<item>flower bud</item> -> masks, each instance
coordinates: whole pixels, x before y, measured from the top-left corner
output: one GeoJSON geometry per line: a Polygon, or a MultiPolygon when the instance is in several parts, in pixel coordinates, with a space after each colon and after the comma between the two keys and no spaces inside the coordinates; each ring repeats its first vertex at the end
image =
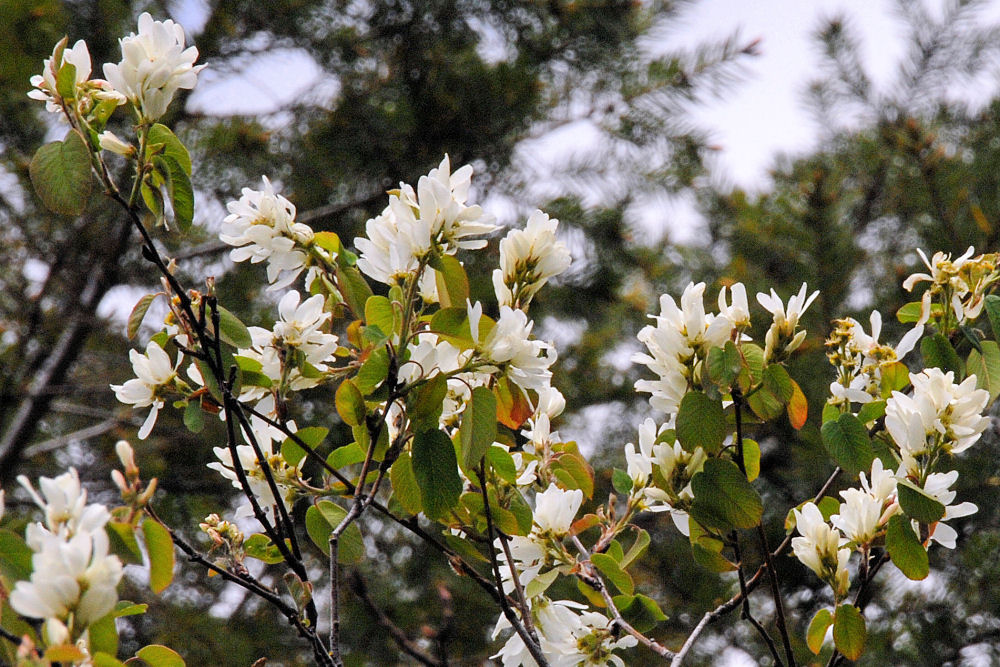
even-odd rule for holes
{"type": "Polygon", "coordinates": [[[135,148],[130,144],[118,138],[115,134],[110,131],[104,131],[99,136],[99,143],[101,148],[128,158],[132,157],[135,153],[135,148]]]}

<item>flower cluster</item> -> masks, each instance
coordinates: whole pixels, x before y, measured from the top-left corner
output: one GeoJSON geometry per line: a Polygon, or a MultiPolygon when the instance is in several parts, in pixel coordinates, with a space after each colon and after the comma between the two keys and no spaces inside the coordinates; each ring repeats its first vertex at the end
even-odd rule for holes
{"type": "Polygon", "coordinates": [[[162,117],[178,89],[191,89],[195,86],[198,73],[205,67],[193,65],[199,54],[195,46],[185,48],[185,35],[182,27],[172,21],[154,21],[149,13],[143,13],[138,19],[138,33],[134,33],[119,40],[123,59],[117,64],[108,63],[103,66],[104,75],[114,88],[128,99],[137,109],[144,122],[152,122],[162,117]]]}
{"type": "Polygon", "coordinates": [[[924,282],[931,283],[922,295],[918,324],[923,324],[933,318],[940,328],[947,332],[951,330],[949,313],[953,314],[956,325],[977,317],[983,308],[987,289],[1000,278],[1000,257],[997,253],[985,254],[973,257],[974,249],[971,245],[964,254],[953,260],[949,253],[935,252],[930,261],[921,249],[916,250],[930,273],[914,273],[904,281],[903,288],[912,292],[917,283],[924,282]],[[938,306],[936,311],[933,304],[938,306]]]}
{"type": "Polygon", "coordinates": [[[271,290],[278,290],[291,284],[306,266],[308,249],[314,238],[313,230],[307,225],[295,221],[296,210],[294,205],[282,195],[276,193],[270,181],[264,175],[262,191],[243,187],[241,199],[227,203],[229,214],[224,220],[219,237],[223,242],[236,247],[230,254],[233,261],[240,262],[249,259],[253,264],[267,260],[267,275],[271,290]]]}
{"type": "Polygon", "coordinates": [[[540,211],[535,211],[528,219],[524,230],[513,230],[499,243],[500,257],[500,268],[494,270],[492,278],[497,300],[500,305],[515,308],[526,308],[537,291],[546,284],[549,279],[562,273],[570,266],[571,258],[568,248],[555,237],[559,221],[540,211]]]}
{"type": "Polygon", "coordinates": [[[852,403],[869,403],[889,395],[883,383],[883,371],[898,364],[913,348],[923,334],[924,326],[920,325],[907,332],[895,347],[879,342],[882,325],[881,313],[874,311],[870,315],[871,335],[867,334],[860,323],[851,317],[835,321],[835,328],[826,341],[828,358],[838,371],[838,377],[830,386],[831,397],[827,402],[832,405],[848,405],[852,403]]]}
{"type": "MultiPolygon", "coordinates": [[[[75,111],[83,118],[91,116],[102,102],[109,106],[101,115],[100,126],[113,108],[128,101],[134,105],[143,123],[151,123],[163,115],[178,89],[190,89],[195,86],[198,72],[205,67],[193,65],[199,53],[195,47],[184,48],[185,38],[182,27],[172,21],[154,21],[147,12],[139,16],[139,31],[121,39],[122,61],[117,64],[107,63],[102,66],[106,80],[89,78],[92,71],[89,49],[84,41],[80,40],[67,50],[65,39],[56,46],[51,57],[44,61],[42,74],[31,77],[31,84],[36,88],[28,93],[29,97],[46,102],[46,109],[51,112],[62,112],[66,103],[71,99],[76,101],[75,111]],[[72,90],[58,90],[60,73],[67,66],[73,67],[72,90]]],[[[128,146],[109,133],[104,133],[101,146],[120,153],[128,146]]]]}
{"type": "MultiPolygon", "coordinates": [[[[514,382],[525,389],[542,390],[549,386],[552,374],[549,368],[556,360],[556,349],[548,343],[529,338],[533,324],[522,310],[517,310],[501,305],[499,318],[479,347],[485,361],[497,370],[501,370],[514,382]]],[[[469,304],[467,310],[473,339],[478,344],[479,321],[482,315],[482,306],[478,301],[475,305],[469,304]]]]}
{"type": "Polygon", "coordinates": [[[804,330],[798,330],[798,323],[800,318],[819,294],[818,290],[807,296],[807,285],[803,283],[798,293],[789,299],[787,309],[773,288],[768,295],[757,293],[757,300],[765,309],[772,313],[773,321],[765,336],[765,360],[770,360],[776,356],[780,358],[793,352],[800,346],[808,333],[804,330]]]}
{"type": "Polygon", "coordinates": [[[849,587],[849,574],[846,568],[852,551],[845,546],[847,539],[827,523],[818,507],[811,502],[805,504],[801,510],[793,510],[797,529],[799,536],[792,539],[793,552],[798,559],[832,587],[838,600],[845,596],[849,587]]]}
{"type": "Polygon", "coordinates": [[[354,239],[360,254],[358,268],[375,281],[391,285],[404,283],[425,265],[433,248],[445,254],[453,254],[459,249],[477,249],[486,246],[486,241],[479,237],[494,231],[493,217],[478,206],[466,204],[473,169],[468,164],[451,174],[449,157],[445,156],[440,165],[418,180],[417,188],[401,182],[399,189],[390,195],[389,204],[381,214],[366,223],[366,236],[354,239]]]}
{"type": "Polygon", "coordinates": [[[946,373],[937,368],[930,368],[918,373],[911,373],[909,377],[913,388],[912,396],[895,391],[886,403],[885,425],[896,446],[903,465],[908,474],[922,481],[941,453],[959,453],[966,450],[979,439],[990,421],[981,414],[989,401],[989,392],[976,388],[976,375],[971,375],[958,385],[954,381],[954,373],[950,371],[946,373]]]}
{"type": "Polygon", "coordinates": [[[82,641],[81,649],[86,649],[85,633],[89,625],[111,612],[117,600],[117,586],[122,577],[123,565],[117,557],[109,554],[109,541],[104,527],[112,517],[103,505],[87,503],[86,490],[82,487],[76,470],[72,468],[67,472],[55,478],[40,477],[39,481],[40,495],[23,475],[17,478],[44,513],[45,521],[28,524],[26,531],[26,542],[33,552],[31,578],[27,581],[19,581],[10,595],[10,604],[15,611],[25,616],[43,620],[43,632],[48,645],[55,646],[82,641]]]}

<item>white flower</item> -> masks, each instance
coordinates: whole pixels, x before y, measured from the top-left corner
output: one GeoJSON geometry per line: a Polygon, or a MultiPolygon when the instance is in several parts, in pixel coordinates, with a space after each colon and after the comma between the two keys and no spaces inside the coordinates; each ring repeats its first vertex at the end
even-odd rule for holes
{"type": "Polygon", "coordinates": [[[57,58],[59,49],[65,45],[62,41],[56,46],[51,57],[44,60],[42,74],[31,76],[30,83],[36,88],[27,94],[30,98],[46,102],[46,111],[57,113],[62,111],[59,101],[61,97],[56,89],[58,72],[64,64],[71,64],[76,68],[75,87],[79,87],[88,81],[92,68],[91,59],[88,48],[84,40],[78,40],[72,48],[64,48],[61,55],[61,60],[57,58]]]}
{"type": "Polygon", "coordinates": [[[954,384],[954,372],[943,373],[939,368],[929,368],[917,374],[910,374],[913,391],[913,397],[894,391],[886,406],[886,428],[903,454],[911,460],[940,447],[952,453],[960,453],[976,442],[989,423],[989,419],[981,415],[989,400],[989,392],[976,388],[976,377],[972,374],[960,384],[954,384]]]}
{"type": "Polygon", "coordinates": [[[942,519],[930,527],[930,538],[932,542],[936,542],[949,549],[954,549],[956,545],[957,533],[953,528],[943,522],[951,519],[970,515],[977,512],[978,508],[975,504],[968,502],[951,505],[957,494],[950,488],[958,478],[958,471],[953,470],[947,473],[932,473],[928,475],[923,488],[924,492],[945,505],[945,513],[942,519]]]}
{"type": "MultiPolygon", "coordinates": [[[[279,433],[274,433],[272,428],[257,417],[253,417],[254,437],[265,459],[275,484],[281,495],[281,501],[287,511],[297,496],[300,473],[298,467],[290,466],[280,453],[274,453],[272,446],[272,436],[284,437],[279,433]]],[[[277,501],[266,478],[264,470],[251,445],[238,445],[236,449],[239,462],[245,473],[250,489],[258,501],[265,514],[271,514],[277,501]]],[[[217,447],[212,449],[219,461],[207,464],[208,467],[218,472],[232,483],[235,488],[243,490],[236,471],[231,451],[227,448],[217,447]]],[[[249,502],[240,506],[235,513],[237,518],[254,516],[253,508],[249,502]]]]}
{"type": "MultiPolygon", "coordinates": [[[[549,368],[556,359],[556,351],[551,345],[543,341],[531,339],[530,334],[533,324],[522,310],[515,310],[507,306],[500,306],[500,317],[482,344],[481,351],[484,357],[491,363],[503,368],[509,378],[524,389],[542,390],[550,385],[552,373],[549,368]]],[[[473,306],[469,306],[470,314],[469,319],[471,325],[478,329],[478,317],[473,306]]]]}
{"type": "Polygon", "coordinates": [[[158,412],[164,405],[162,393],[173,384],[176,373],[176,368],[165,351],[154,342],[150,340],[144,354],[130,349],[130,358],[136,378],[128,380],[122,385],[111,385],[119,401],[130,404],[137,408],[153,406],[138,434],[139,439],[145,439],[151,431],[155,423],[158,412]]]}
{"type": "Polygon", "coordinates": [[[33,571],[30,581],[18,581],[10,597],[10,602],[15,611],[26,616],[43,619],[56,618],[64,621],[72,613],[75,626],[81,629],[107,614],[117,602],[116,588],[122,576],[122,564],[118,558],[108,554],[108,538],[102,527],[99,531],[78,533],[67,539],[49,533],[36,524],[31,524],[28,529],[29,543],[35,552],[32,558],[33,571]]]}
{"type": "Polygon", "coordinates": [[[296,210],[294,205],[282,195],[276,193],[270,181],[264,175],[262,191],[243,187],[241,199],[227,203],[228,216],[224,219],[219,237],[223,242],[237,247],[230,254],[233,261],[240,262],[249,259],[251,263],[268,262],[267,273],[271,291],[285,287],[296,279],[306,265],[307,255],[303,248],[312,242],[315,234],[309,226],[295,221],[296,210]]]}
{"type": "Polygon", "coordinates": [[[198,56],[197,48],[193,46],[185,49],[185,38],[183,28],[171,20],[162,22],[153,20],[149,13],[144,12],[138,19],[138,32],[119,40],[123,58],[119,64],[106,63],[103,68],[105,76],[115,89],[130,100],[139,110],[144,120],[151,121],[158,119],[164,114],[174,95],[178,89],[192,89],[196,85],[198,72],[205,66],[193,66],[198,56]]]}
{"type": "Polygon", "coordinates": [[[769,295],[759,292],[756,297],[759,303],[773,315],[773,322],[765,337],[765,359],[770,360],[777,351],[788,355],[800,346],[806,335],[805,330],[796,332],[798,322],[802,315],[818,295],[820,291],[815,291],[807,297],[807,284],[803,283],[798,293],[789,299],[787,309],[781,299],[772,288],[769,295]]]}
{"type": "Polygon", "coordinates": [[[847,548],[841,548],[846,541],[840,533],[825,522],[820,511],[816,505],[810,502],[805,504],[801,510],[793,509],[797,530],[801,536],[792,539],[793,552],[798,559],[832,587],[839,598],[847,592],[849,585],[847,566],[851,551],[847,548]]]}
{"type": "Polygon", "coordinates": [[[733,327],[744,328],[750,326],[751,322],[747,295],[745,286],[741,283],[737,282],[731,286],[732,303],[728,305],[726,296],[727,290],[725,286],[720,290],[718,299],[719,315],[727,319],[733,327]]]}
{"type": "Polygon", "coordinates": [[[493,231],[492,217],[477,206],[466,205],[472,170],[467,164],[452,175],[447,154],[439,166],[420,178],[416,191],[409,185],[401,183],[398,192],[390,195],[389,204],[381,214],[366,223],[366,237],[355,238],[355,245],[359,252],[358,269],[373,279],[384,284],[399,284],[413,274],[435,245],[445,254],[453,254],[459,249],[477,249],[485,246],[486,240],[473,238],[493,231]]]}
{"type": "Polygon", "coordinates": [[[838,514],[831,516],[831,523],[837,528],[850,540],[858,545],[868,544],[873,540],[880,527],[883,511],[883,501],[860,489],[851,488],[840,491],[840,494],[844,500],[840,505],[838,514]]]}
{"type": "Polygon", "coordinates": [[[500,258],[500,268],[493,271],[493,283],[499,305],[525,308],[535,293],[551,278],[565,271],[572,261],[568,248],[556,238],[557,221],[537,209],[529,218],[524,230],[512,229],[499,244],[500,258]]]}
{"type": "Polygon", "coordinates": [[[136,151],[135,147],[129,143],[122,140],[110,131],[104,131],[99,136],[99,144],[102,149],[127,157],[133,156],[136,151]]]}
{"type": "Polygon", "coordinates": [[[87,491],[82,487],[76,468],[70,468],[67,472],[54,478],[40,477],[38,481],[41,495],[34,489],[27,477],[22,475],[17,478],[19,483],[26,489],[33,500],[45,513],[45,524],[49,532],[66,536],[102,530],[111,516],[105,507],[99,504],[86,505],[87,491]]]}
{"type": "Polygon", "coordinates": [[[637,452],[633,443],[627,443],[625,453],[627,468],[627,472],[635,487],[643,487],[647,484],[652,473],[653,457],[653,448],[655,443],[657,432],[656,424],[651,418],[647,418],[638,428],[639,440],[639,448],[637,452]]]}
{"type": "Polygon", "coordinates": [[[720,295],[720,303],[727,315],[706,314],[703,301],[704,283],[690,283],[683,291],[680,308],[671,296],[665,294],[660,297],[660,316],[652,316],[657,326],[648,325],[638,332],[637,339],[646,345],[649,354],[640,353],[634,354],[631,361],[643,364],[659,376],[658,380],[640,380],[635,383],[635,390],[651,394],[650,403],[654,408],[666,412],[671,418],[676,415],[681,399],[690,386],[699,361],[704,360],[711,348],[723,346],[731,337],[736,325],[730,317],[742,324],[745,305],[740,303],[740,289],[733,285],[734,302],[732,306],[725,305],[725,287],[720,295]]]}
{"type": "Polygon", "coordinates": [[[536,506],[534,514],[534,523],[538,532],[559,538],[569,533],[574,519],[583,500],[583,493],[580,489],[564,490],[551,483],[546,490],[536,495],[536,506]]]}

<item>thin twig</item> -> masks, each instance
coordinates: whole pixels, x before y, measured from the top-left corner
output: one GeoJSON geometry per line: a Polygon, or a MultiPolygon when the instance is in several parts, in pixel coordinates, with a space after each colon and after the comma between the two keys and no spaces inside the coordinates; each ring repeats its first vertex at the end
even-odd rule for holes
{"type": "MultiPolygon", "coordinates": [[[[540,647],[537,638],[532,636],[514,611],[509,602],[506,595],[501,594],[500,603],[503,614],[520,638],[539,667],[548,667],[548,663],[540,647]]],[[[486,516],[489,540],[490,562],[498,590],[503,592],[503,580],[494,545],[497,532],[495,528],[489,502],[488,494],[482,481],[484,477],[481,467],[480,472],[481,489],[484,500],[484,512],[486,516]]]]}
{"type": "Polygon", "coordinates": [[[575,546],[584,558],[587,571],[576,574],[587,584],[592,587],[600,593],[608,609],[612,613],[615,624],[625,632],[633,637],[640,643],[665,659],[670,659],[675,657],[674,653],[657,642],[647,637],[636,629],[623,618],[608,590],[606,584],[600,574],[590,561],[590,554],[576,535],[571,537],[575,546]]]}
{"type": "Polygon", "coordinates": [[[368,593],[366,582],[360,573],[354,571],[351,576],[350,581],[351,590],[361,601],[370,614],[374,616],[379,625],[386,630],[402,651],[424,665],[431,667],[440,667],[444,665],[444,661],[436,659],[421,650],[417,644],[407,636],[405,632],[381,609],[377,605],[368,593]]]}

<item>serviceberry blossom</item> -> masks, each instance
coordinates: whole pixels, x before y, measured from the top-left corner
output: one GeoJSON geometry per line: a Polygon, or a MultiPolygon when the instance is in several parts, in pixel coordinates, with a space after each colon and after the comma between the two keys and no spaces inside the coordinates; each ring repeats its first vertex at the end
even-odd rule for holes
{"type": "Polygon", "coordinates": [[[954,549],[956,545],[957,533],[953,528],[944,522],[950,519],[963,517],[976,513],[979,507],[970,502],[963,502],[955,505],[951,504],[957,495],[955,491],[950,488],[958,479],[958,471],[953,470],[946,473],[932,473],[928,475],[923,488],[924,492],[945,505],[945,513],[942,519],[930,527],[930,538],[932,542],[936,542],[949,549],[954,549]]]}
{"type": "MultiPolygon", "coordinates": [[[[280,453],[273,450],[273,440],[282,440],[285,435],[255,415],[250,418],[254,433],[244,435],[244,440],[253,437],[260,449],[280,494],[280,498],[285,508],[289,509],[296,498],[302,485],[301,471],[298,466],[290,466],[280,453]]],[[[265,475],[262,463],[258,459],[252,446],[248,444],[236,446],[238,458],[247,478],[250,489],[266,514],[273,515],[273,509],[277,502],[265,475]]],[[[213,451],[219,460],[206,465],[231,481],[234,488],[243,489],[235,470],[232,454],[229,448],[215,447],[213,451]]],[[[254,517],[252,505],[248,502],[237,508],[236,518],[254,517]]],[[[258,411],[267,414],[273,411],[273,399],[267,396],[258,406],[258,411]]],[[[294,430],[294,424],[290,422],[289,427],[294,430]]]]}
{"type": "Polygon", "coordinates": [[[54,113],[59,113],[63,110],[60,103],[62,98],[57,89],[57,74],[64,64],[74,65],[76,71],[75,86],[80,87],[88,81],[92,68],[91,59],[88,48],[84,40],[78,40],[72,48],[65,48],[65,43],[61,42],[55,47],[52,56],[44,60],[42,74],[32,76],[29,83],[36,88],[27,93],[30,98],[46,102],[46,111],[54,113]]]}
{"type": "MultiPolygon", "coordinates": [[[[541,390],[550,386],[552,373],[549,368],[556,360],[556,349],[549,343],[529,338],[533,324],[523,311],[501,305],[499,318],[484,340],[477,348],[488,363],[502,371],[515,383],[524,389],[541,390]]],[[[474,339],[478,344],[478,329],[482,314],[482,306],[478,302],[467,306],[470,328],[474,339]]]]}
{"type": "Polygon", "coordinates": [[[33,550],[31,580],[17,582],[8,600],[18,614],[43,620],[43,634],[49,646],[68,643],[82,636],[89,625],[111,611],[117,601],[117,586],[122,577],[123,565],[117,557],[109,554],[109,541],[104,528],[111,516],[103,505],[86,505],[86,492],[80,485],[77,471],[71,468],[68,472],[53,479],[43,477],[39,481],[44,500],[34,489],[28,480],[22,476],[18,479],[45,513],[45,525],[38,523],[29,524],[26,530],[26,543],[33,550]]]}
{"type": "Polygon", "coordinates": [[[564,490],[551,483],[545,491],[536,495],[536,507],[534,513],[535,530],[541,535],[546,535],[559,539],[569,533],[574,519],[583,499],[583,493],[580,489],[564,490]]]}
{"type": "Polygon", "coordinates": [[[571,262],[569,248],[557,240],[556,233],[559,221],[537,209],[528,219],[525,229],[512,229],[499,244],[500,268],[494,270],[492,277],[498,304],[517,308],[526,308],[534,295],[551,278],[560,274],[568,268],[571,262]]]}
{"type": "Polygon", "coordinates": [[[689,283],[682,294],[679,308],[672,296],[665,294],[660,297],[660,315],[651,317],[657,324],[644,326],[636,337],[646,346],[648,353],[635,353],[631,361],[645,365],[660,377],[656,380],[640,380],[635,383],[636,391],[651,393],[650,402],[653,408],[666,412],[673,420],[683,396],[693,384],[710,349],[722,346],[735,335],[738,328],[745,326],[749,316],[744,285],[738,283],[732,286],[733,304],[726,304],[726,287],[720,292],[719,301],[721,314],[706,314],[703,299],[705,283],[689,283]]]}
{"type": "Polygon", "coordinates": [[[849,577],[847,566],[851,550],[843,546],[847,540],[824,520],[819,509],[813,502],[805,503],[801,511],[795,508],[793,512],[799,537],[792,538],[792,548],[796,557],[833,588],[838,600],[846,594],[849,587],[849,577]]]}
{"type": "Polygon", "coordinates": [[[996,254],[986,254],[973,257],[974,249],[971,245],[964,254],[952,261],[950,253],[936,252],[929,261],[921,249],[916,250],[930,273],[917,273],[910,275],[904,282],[902,287],[911,292],[918,282],[931,282],[921,298],[921,311],[918,324],[926,323],[932,315],[932,303],[937,297],[946,312],[949,307],[955,316],[956,323],[961,324],[967,319],[974,319],[979,315],[984,305],[987,288],[1000,278],[1000,274],[997,270],[1000,257],[996,254]]]}
{"type": "Polygon", "coordinates": [[[198,56],[198,49],[193,46],[186,48],[183,28],[172,20],[154,21],[149,13],[144,12],[138,19],[138,33],[133,33],[119,40],[123,59],[119,64],[106,63],[103,68],[105,77],[117,91],[126,97],[138,109],[143,121],[150,122],[162,117],[178,89],[192,89],[197,83],[197,74],[205,67],[193,65],[198,56]]]}
{"type": "Polygon", "coordinates": [[[758,293],[756,297],[758,302],[773,315],[773,322],[765,336],[765,359],[770,360],[777,354],[787,355],[795,351],[801,344],[807,334],[805,330],[797,331],[798,323],[800,318],[819,294],[818,290],[807,296],[807,284],[803,283],[798,293],[790,298],[786,309],[782,300],[774,290],[770,289],[770,294],[758,293]]]}
{"type": "Polygon", "coordinates": [[[273,291],[286,287],[294,281],[305,267],[308,257],[306,249],[314,240],[314,232],[307,224],[295,222],[296,208],[290,201],[276,192],[268,178],[264,176],[262,190],[243,188],[241,199],[227,203],[228,216],[224,219],[219,237],[223,242],[236,247],[230,254],[231,259],[237,263],[248,259],[253,263],[267,261],[267,277],[273,291]]]}
{"type": "Polygon", "coordinates": [[[899,392],[893,392],[886,405],[885,425],[909,469],[940,449],[955,454],[964,451],[977,441],[989,423],[989,419],[981,415],[989,400],[989,392],[976,388],[976,375],[971,375],[960,384],[955,384],[953,371],[945,373],[937,368],[929,368],[919,373],[912,373],[908,376],[913,387],[912,397],[899,392]]]}
{"type": "Polygon", "coordinates": [[[882,397],[882,371],[899,362],[914,348],[924,331],[924,325],[919,325],[907,332],[895,347],[879,342],[882,325],[882,315],[876,310],[870,314],[871,334],[867,334],[860,323],[852,318],[836,320],[834,329],[825,343],[828,349],[827,357],[838,370],[838,377],[830,386],[831,398],[827,401],[834,405],[871,402],[882,397]]]}
{"type": "Polygon", "coordinates": [[[138,434],[139,439],[146,439],[155,424],[158,412],[164,405],[163,395],[173,386],[176,375],[176,368],[165,351],[155,342],[151,341],[146,346],[145,355],[133,349],[129,354],[136,377],[127,381],[122,385],[110,385],[120,402],[131,404],[136,408],[151,406],[151,410],[138,434]]]}
{"type": "MultiPolygon", "coordinates": [[[[459,249],[477,249],[485,246],[487,241],[479,237],[494,231],[493,218],[478,206],[466,204],[472,171],[468,164],[452,174],[447,154],[439,166],[420,178],[416,189],[404,183],[390,195],[389,204],[382,213],[366,222],[366,236],[355,238],[355,245],[359,252],[358,268],[372,279],[385,284],[401,284],[412,276],[426,259],[434,246],[446,254],[453,254],[459,249]]],[[[424,292],[429,292],[429,285],[424,285],[424,292]]]]}

